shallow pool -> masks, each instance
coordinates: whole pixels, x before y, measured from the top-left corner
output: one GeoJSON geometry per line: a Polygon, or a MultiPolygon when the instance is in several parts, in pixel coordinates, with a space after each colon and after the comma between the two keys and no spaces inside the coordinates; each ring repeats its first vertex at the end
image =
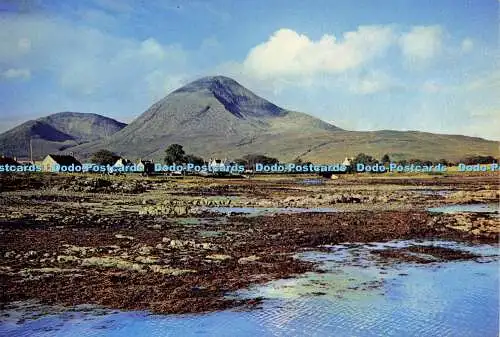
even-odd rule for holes
{"type": "Polygon", "coordinates": [[[438,207],[428,208],[428,212],[441,213],[450,213],[448,214],[457,213],[494,213],[498,214],[500,206],[496,203],[477,203],[473,204],[467,204],[447,205],[438,207]]]}
{"type": "Polygon", "coordinates": [[[301,253],[300,258],[320,262],[324,273],[309,273],[300,277],[272,282],[264,286],[255,287],[232,295],[238,297],[262,296],[266,298],[261,308],[249,311],[226,311],[207,314],[160,316],[135,312],[115,313],[97,316],[79,313],[70,313],[47,316],[38,319],[21,322],[3,317],[0,326],[0,336],[239,336],[482,336],[497,336],[498,330],[499,305],[498,246],[467,246],[449,242],[433,242],[432,244],[471,251],[484,256],[473,261],[439,262],[422,265],[399,263],[392,265],[375,263],[369,251],[405,246],[411,244],[429,244],[429,242],[398,241],[380,244],[349,244],[327,247],[330,251],[301,253]]]}

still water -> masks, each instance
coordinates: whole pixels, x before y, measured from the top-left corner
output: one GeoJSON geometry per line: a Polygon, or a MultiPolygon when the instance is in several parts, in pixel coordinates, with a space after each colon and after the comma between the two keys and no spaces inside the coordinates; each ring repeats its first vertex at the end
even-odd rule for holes
{"type": "Polygon", "coordinates": [[[420,242],[398,241],[381,244],[347,244],[328,247],[326,252],[306,252],[299,255],[303,259],[320,262],[323,273],[309,273],[300,277],[276,281],[230,295],[238,297],[249,297],[262,296],[266,299],[260,309],[241,311],[231,310],[207,314],[161,316],[138,312],[116,312],[103,315],[87,314],[76,312],[45,316],[34,320],[20,320],[11,315],[9,319],[3,316],[0,321],[0,336],[240,336],[478,336],[485,337],[498,335],[499,300],[498,247],[488,245],[470,246],[449,242],[420,242]],[[420,265],[404,263],[388,264],[377,263],[371,258],[370,250],[404,247],[410,244],[430,244],[466,250],[480,254],[481,258],[469,261],[437,262],[420,265]]]}
{"type": "Polygon", "coordinates": [[[497,214],[499,213],[500,205],[497,203],[491,203],[487,204],[481,203],[475,203],[471,204],[465,204],[449,205],[437,207],[429,208],[427,211],[437,213],[446,213],[450,214],[459,213],[488,213],[497,214]]]}

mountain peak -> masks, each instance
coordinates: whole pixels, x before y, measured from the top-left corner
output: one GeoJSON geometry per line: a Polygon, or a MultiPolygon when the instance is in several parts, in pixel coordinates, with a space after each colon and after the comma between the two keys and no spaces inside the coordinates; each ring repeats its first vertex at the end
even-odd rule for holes
{"type": "Polygon", "coordinates": [[[174,91],[172,94],[189,93],[207,93],[214,96],[219,102],[223,104],[226,109],[238,118],[279,116],[285,114],[285,110],[266,100],[258,96],[233,79],[225,76],[210,76],[201,78],[190,83],[174,91]]]}
{"type": "Polygon", "coordinates": [[[229,89],[240,89],[242,88],[246,90],[243,86],[233,79],[225,76],[218,75],[214,76],[209,76],[198,79],[174,91],[175,92],[192,92],[205,90],[216,91],[222,87],[229,89]]]}

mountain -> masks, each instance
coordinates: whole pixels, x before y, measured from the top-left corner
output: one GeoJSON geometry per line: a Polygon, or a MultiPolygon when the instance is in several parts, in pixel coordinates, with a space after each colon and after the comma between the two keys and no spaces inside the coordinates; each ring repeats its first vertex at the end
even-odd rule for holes
{"type": "Polygon", "coordinates": [[[498,156],[499,143],[478,138],[455,135],[444,135],[412,131],[379,131],[367,132],[347,131],[304,113],[286,110],[256,95],[232,79],[220,76],[202,78],[174,91],[153,105],[129,125],[107,139],[75,147],[71,150],[85,157],[102,148],[108,149],[122,155],[132,158],[145,158],[162,159],[166,148],[173,143],[178,143],[184,146],[186,151],[203,157],[238,158],[250,153],[262,153],[278,158],[283,161],[293,159],[297,157],[319,163],[342,161],[346,156],[354,156],[358,153],[363,152],[379,157],[386,153],[395,159],[404,159],[415,158],[436,160],[443,158],[450,160],[457,160],[471,154],[498,156]]]}
{"type": "Polygon", "coordinates": [[[13,156],[22,157],[28,157],[29,153],[30,139],[31,139],[34,157],[39,157],[51,153],[57,152],[83,143],[95,141],[108,137],[125,127],[127,125],[113,119],[96,114],[87,113],[65,112],[60,112],[34,120],[28,121],[12,129],[0,134],[0,153],[13,156]]]}
{"type": "Polygon", "coordinates": [[[129,125],[105,141],[98,142],[77,147],[74,151],[83,152],[87,155],[101,148],[109,149],[119,154],[134,157],[146,157],[161,158],[166,147],[172,143],[182,144],[188,152],[207,157],[214,155],[237,155],[243,152],[263,136],[273,142],[281,142],[284,136],[296,136],[301,133],[312,134],[322,133],[326,135],[341,129],[306,114],[285,110],[256,95],[232,79],[220,76],[199,79],[173,92],[153,105],[129,125]]]}
{"type": "Polygon", "coordinates": [[[34,143],[34,152],[46,154],[58,150],[75,153],[82,159],[87,158],[100,149],[107,149],[129,158],[163,159],[165,150],[170,144],[177,143],[183,145],[187,153],[191,153],[207,159],[211,157],[236,159],[250,153],[261,153],[287,161],[299,157],[303,160],[318,163],[334,163],[363,152],[379,158],[388,153],[392,159],[408,159],[413,158],[433,160],[444,159],[455,161],[469,155],[488,155],[499,156],[499,142],[458,135],[446,135],[412,131],[395,131],[387,130],[366,132],[348,131],[304,113],[284,109],[258,96],[232,79],[221,76],[212,76],[199,79],[172,92],[154,104],[135,120],[128,125],[97,115],[71,113],[65,112],[25,123],[5,133],[0,136],[0,153],[11,154],[27,153],[30,137],[39,139],[41,144],[34,143]]]}

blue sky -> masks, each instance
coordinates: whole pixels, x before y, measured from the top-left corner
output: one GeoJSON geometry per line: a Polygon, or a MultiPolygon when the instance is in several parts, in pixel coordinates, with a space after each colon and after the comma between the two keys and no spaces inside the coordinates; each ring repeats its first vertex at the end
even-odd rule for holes
{"type": "Polygon", "coordinates": [[[19,123],[60,111],[96,112],[128,123],[170,91],[201,76],[221,74],[232,77],[256,93],[285,108],[305,112],[350,130],[378,130],[382,129],[417,130],[453,134],[462,134],[500,140],[500,75],[498,57],[498,0],[376,0],[254,1],[92,0],[86,1],[2,0],[0,7],[0,132],[19,123]]]}

